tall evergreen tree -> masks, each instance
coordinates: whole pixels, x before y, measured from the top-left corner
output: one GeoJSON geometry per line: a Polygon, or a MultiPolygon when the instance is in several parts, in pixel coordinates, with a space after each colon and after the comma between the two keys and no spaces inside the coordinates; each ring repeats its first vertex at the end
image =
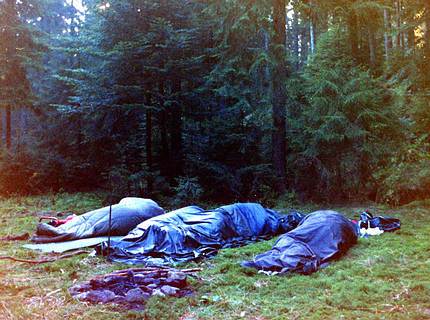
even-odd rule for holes
{"type": "Polygon", "coordinates": [[[272,142],[273,154],[273,165],[277,178],[277,188],[280,193],[284,192],[286,188],[285,184],[286,182],[286,101],[287,103],[285,89],[287,75],[286,60],[286,28],[285,24],[286,18],[286,8],[287,2],[284,0],[273,0],[273,20],[274,34],[272,43],[274,63],[272,74],[273,97],[272,100],[273,134],[272,142]]]}
{"type": "Polygon", "coordinates": [[[30,24],[26,20],[33,12],[35,5],[28,1],[22,2],[18,2],[14,0],[5,0],[0,3],[0,85],[1,89],[0,98],[0,108],[4,109],[6,114],[6,147],[10,150],[12,142],[12,132],[11,113],[14,108],[26,106],[31,103],[31,94],[30,85],[27,75],[27,66],[33,62],[39,48],[39,46],[35,40],[35,35],[30,24]]]}

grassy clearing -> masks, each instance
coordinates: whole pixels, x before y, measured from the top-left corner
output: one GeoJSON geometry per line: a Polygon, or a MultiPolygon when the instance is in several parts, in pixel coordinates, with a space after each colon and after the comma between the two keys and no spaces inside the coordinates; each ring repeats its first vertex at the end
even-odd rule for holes
{"type": "MultiPolygon", "coordinates": [[[[199,264],[204,270],[200,275],[202,279],[192,281],[197,294],[193,297],[179,299],[154,297],[148,303],[145,312],[120,311],[108,306],[93,306],[74,301],[66,291],[74,281],[82,281],[91,276],[127,266],[107,264],[103,259],[81,256],[43,265],[32,266],[14,262],[0,261],[0,319],[188,319],[385,319],[430,319],[430,201],[412,204],[398,209],[374,208],[375,213],[400,217],[403,224],[402,231],[368,239],[360,239],[358,244],[345,257],[326,268],[310,276],[293,275],[281,277],[268,277],[240,267],[239,262],[270,248],[275,240],[255,244],[240,248],[222,250],[218,256],[199,264]]],[[[101,206],[100,200],[92,194],[64,195],[6,199],[0,200],[0,236],[33,231],[38,219],[31,213],[42,210],[50,210],[82,212],[101,206]]],[[[39,254],[20,248],[21,242],[0,242],[0,255],[10,255],[26,258],[37,258],[39,254]]],[[[364,208],[336,208],[348,216],[364,208]]],[[[197,265],[193,263],[186,267],[197,265]]]]}

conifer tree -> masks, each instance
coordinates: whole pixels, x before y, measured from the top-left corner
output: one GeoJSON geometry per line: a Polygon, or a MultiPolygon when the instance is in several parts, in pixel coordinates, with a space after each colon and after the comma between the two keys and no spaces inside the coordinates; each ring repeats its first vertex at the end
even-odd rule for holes
{"type": "Polygon", "coordinates": [[[272,149],[273,147],[273,165],[277,178],[277,187],[279,192],[282,193],[285,191],[286,175],[286,94],[286,80],[287,76],[286,59],[286,28],[285,24],[286,18],[286,8],[287,2],[284,0],[273,0],[273,18],[274,34],[272,44],[273,49],[274,67],[272,73],[272,83],[273,89],[272,106],[273,128],[272,149]]]}
{"type": "Polygon", "coordinates": [[[31,31],[30,27],[25,19],[25,12],[32,6],[27,2],[20,2],[18,3],[14,0],[5,0],[0,3],[0,83],[1,90],[0,97],[0,107],[6,112],[6,147],[10,150],[12,141],[12,132],[11,113],[14,108],[29,105],[31,96],[30,84],[28,80],[26,66],[31,58],[34,57],[34,51],[38,49],[34,40],[34,35],[31,31]]]}

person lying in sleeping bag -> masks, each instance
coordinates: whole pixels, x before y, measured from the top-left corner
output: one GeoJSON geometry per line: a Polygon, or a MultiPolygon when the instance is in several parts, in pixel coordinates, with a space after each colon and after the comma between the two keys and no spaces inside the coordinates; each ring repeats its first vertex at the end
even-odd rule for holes
{"type": "Polygon", "coordinates": [[[275,211],[267,209],[256,203],[237,203],[206,211],[196,206],[185,207],[148,220],[139,225],[120,241],[112,243],[110,250],[105,242],[97,249],[99,254],[109,254],[113,261],[129,263],[142,263],[152,265],[172,264],[178,262],[182,262],[213,255],[221,248],[239,246],[262,239],[267,239],[292,229],[301,221],[303,215],[297,212],[284,216],[275,211]]]}
{"type": "Polygon", "coordinates": [[[337,259],[346,253],[351,247],[357,243],[358,234],[355,224],[347,218],[338,212],[327,210],[323,210],[314,212],[306,216],[295,229],[281,236],[274,245],[271,250],[260,254],[250,261],[246,261],[242,263],[242,267],[254,268],[266,272],[284,274],[290,272],[295,272],[305,274],[313,273],[333,259],[337,259]]]}
{"type": "MultiPolygon", "coordinates": [[[[74,217],[57,227],[51,225],[47,223],[42,223],[38,224],[35,235],[31,239],[33,242],[40,243],[58,242],[103,236],[107,236],[109,231],[109,218],[110,206],[88,212],[82,215],[74,217]]],[[[164,210],[154,201],[149,199],[135,198],[124,198],[119,203],[112,206],[111,231],[111,236],[123,236],[128,234],[128,232],[147,219],[164,214],[164,210]]]]}

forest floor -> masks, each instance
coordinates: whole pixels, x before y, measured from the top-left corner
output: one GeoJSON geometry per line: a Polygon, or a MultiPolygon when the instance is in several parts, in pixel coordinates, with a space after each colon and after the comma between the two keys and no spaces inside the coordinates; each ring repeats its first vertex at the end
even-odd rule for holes
{"type": "MultiPolygon", "coordinates": [[[[198,264],[194,263],[184,265],[184,267],[201,267],[200,280],[192,280],[191,283],[195,290],[195,296],[183,298],[152,297],[148,302],[144,311],[121,311],[106,305],[88,305],[74,300],[67,291],[74,281],[83,281],[94,275],[106,273],[116,269],[123,269],[129,266],[107,263],[103,258],[80,256],[41,265],[32,265],[16,262],[0,260],[0,319],[178,319],[185,320],[208,319],[418,319],[430,319],[430,201],[424,201],[399,208],[371,207],[376,214],[399,217],[402,221],[402,229],[394,233],[363,239],[342,258],[324,269],[309,276],[298,275],[278,276],[269,277],[240,267],[240,262],[270,248],[276,239],[235,249],[223,249],[216,257],[198,264]]],[[[95,196],[90,194],[63,194],[54,196],[0,199],[0,237],[34,230],[38,220],[33,212],[45,210],[83,212],[100,206],[102,202],[95,196]]],[[[28,259],[37,259],[41,254],[21,248],[22,242],[0,242],[0,256],[12,256],[28,259]]],[[[335,208],[350,217],[365,207],[335,208]]]]}

